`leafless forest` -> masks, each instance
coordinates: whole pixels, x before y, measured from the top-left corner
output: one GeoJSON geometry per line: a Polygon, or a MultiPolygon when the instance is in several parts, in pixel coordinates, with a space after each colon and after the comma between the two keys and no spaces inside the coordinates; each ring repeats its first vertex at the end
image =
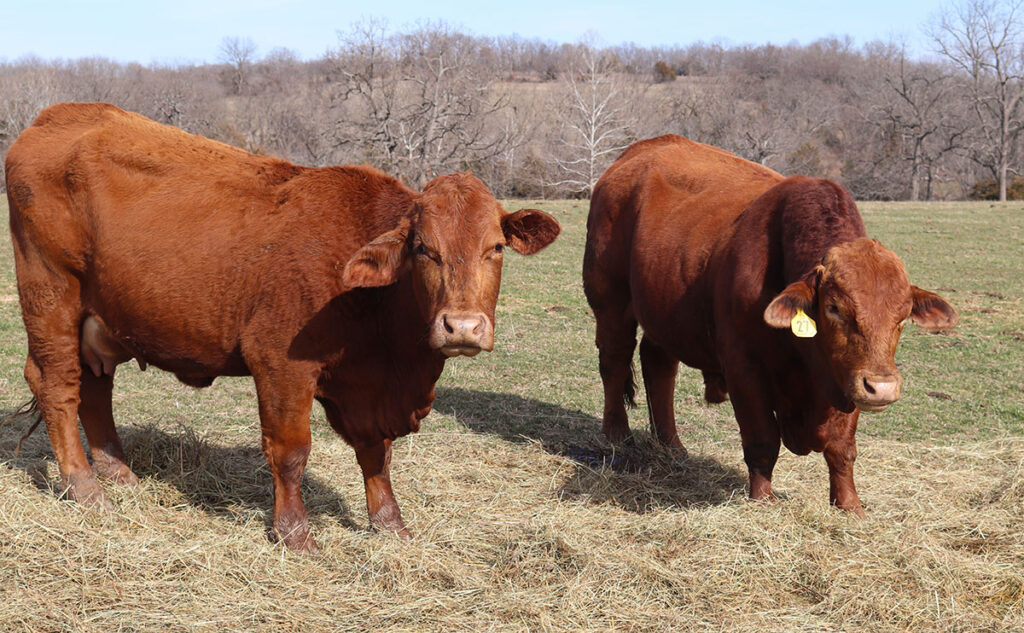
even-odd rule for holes
{"type": "Polygon", "coordinates": [[[908,200],[1024,197],[1024,181],[1016,181],[1024,105],[1023,0],[967,0],[924,27],[932,47],[928,54],[911,56],[896,42],[875,42],[856,49],[848,39],[824,39],[808,45],[727,47],[701,43],[670,48],[560,44],[527,39],[474,37],[440,22],[398,31],[368,20],[339,33],[338,45],[318,60],[301,60],[285,48],[262,52],[246,38],[224,38],[219,63],[170,67],[120,63],[97,58],[56,61],[26,58],[0,63],[0,152],[4,152],[42,107],[61,100],[106,101],[170,124],[253,151],[277,155],[307,165],[369,163],[418,186],[436,174],[471,168],[501,197],[585,197],[605,167],[633,140],[673,132],[729,150],[782,172],[825,176],[842,182],[860,199],[908,200]]]}

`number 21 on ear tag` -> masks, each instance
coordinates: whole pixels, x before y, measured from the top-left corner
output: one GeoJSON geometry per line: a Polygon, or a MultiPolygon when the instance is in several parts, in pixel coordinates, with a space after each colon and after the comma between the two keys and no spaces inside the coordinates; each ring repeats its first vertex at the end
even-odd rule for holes
{"type": "Polygon", "coordinates": [[[816,336],[816,324],[802,309],[798,309],[791,322],[791,329],[795,336],[803,338],[808,338],[816,336]]]}

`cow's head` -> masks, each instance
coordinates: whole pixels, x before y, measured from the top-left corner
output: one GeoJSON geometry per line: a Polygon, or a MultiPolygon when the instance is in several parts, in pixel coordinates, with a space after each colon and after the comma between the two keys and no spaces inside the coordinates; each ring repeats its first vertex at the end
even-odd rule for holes
{"type": "Polygon", "coordinates": [[[895,364],[895,350],[906,319],[910,318],[919,326],[935,331],[955,326],[958,320],[955,309],[941,297],[910,284],[901,261],[894,253],[873,239],[862,238],[832,247],[819,265],[801,279],[787,286],[766,308],[763,319],[775,328],[789,328],[801,309],[816,322],[817,332],[812,338],[816,355],[827,367],[845,402],[832,402],[841,410],[852,410],[852,405],[864,411],[881,411],[900,398],[902,380],[895,364]]]}
{"type": "Polygon", "coordinates": [[[429,326],[428,345],[448,356],[472,356],[482,351],[492,351],[494,343],[494,314],[499,291],[504,249],[508,247],[524,255],[536,253],[554,240],[560,232],[559,224],[548,214],[530,208],[507,213],[480,180],[466,172],[439,177],[428,183],[416,200],[413,213],[396,228],[380,236],[356,252],[346,265],[344,282],[350,287],[372,287],[393,284],[406,272],[410,273],[418,305],[429,326]]]}

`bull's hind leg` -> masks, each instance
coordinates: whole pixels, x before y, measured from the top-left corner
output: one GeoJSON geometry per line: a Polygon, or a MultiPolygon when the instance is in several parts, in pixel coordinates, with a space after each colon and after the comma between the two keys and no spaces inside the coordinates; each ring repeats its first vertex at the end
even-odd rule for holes
{"type": "Polygon", "coordinates": [[[673,403],[675,383],[679,361],[651,341],[648,337],[644,335],[640,344],[640,358],[650,418],[651,432],[664,445],[683,450],[676,428],[673,403]]]}
{"type": "Polygon", "coordinates": [[[398,504],[394,497],[390,478],[391,440],[386,439],[382,442],[372,446],[356,449],[357,460],[363,473],[369,518],[371,529],[383,529],[395,532],[404,539],[410,538],[410,533],[404,524],[398,504]]]}
{"type": "Polygon", "coordinates": [[[119,484],[134,485],[138,484],[138,479],[127,464],[124,452],[114,424],[111,399],[112,395],[113,375],[106,374],[96,377],[88,367],[82,367],[81,374],[79,416],[88,441],[93,462],[92,469],[97,476],[119,484]]]}

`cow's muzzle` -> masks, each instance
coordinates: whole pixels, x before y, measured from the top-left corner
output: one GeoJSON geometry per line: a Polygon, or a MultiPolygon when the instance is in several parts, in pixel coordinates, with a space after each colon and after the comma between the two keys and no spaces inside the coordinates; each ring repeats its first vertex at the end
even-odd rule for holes
{"type": "Polygon", "coordinates": [[[443,312],[436,319],[431,333],[430,340],[431,347],[439,350],[448,357],[463,355],[468,356],[474,356],[481,351],[491,351],[493,347],[493,326],[489,318],[481,312],[443,312]]]}
{"type": "Polygon", "coordinates": [[[884,410],[891,404],[897,401],[901,395],[902,378],[898,373],[876,374],[865,372],[858,372],[853,381],[851,399],[860,410],[867,412],[879,412],[884,410]]]}

